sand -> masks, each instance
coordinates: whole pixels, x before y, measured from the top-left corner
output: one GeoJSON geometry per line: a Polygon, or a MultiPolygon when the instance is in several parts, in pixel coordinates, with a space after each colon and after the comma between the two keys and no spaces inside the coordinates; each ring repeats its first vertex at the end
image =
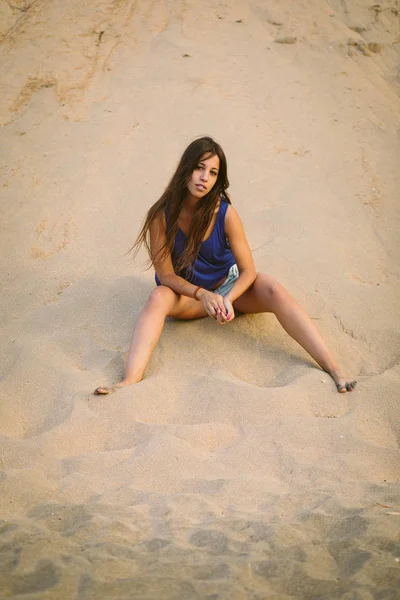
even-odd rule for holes
{"type": "Polygon", "coordinates": [[[399,189],[399,3],[279,1],[91,1],[0,0],[1,246],[0,563],[0,597],[30,600],[154,599],[273,600],[305,599],[392,600],[400,597],[400,454],[399,189]],[[198,135],[214,135],[227,152],[232,201],[242,217],[258,270],[275,276],[309,312],[346,372],[360,381],[354,394],[338,395],[330,378],[284,333],[273,315],[242,316],[222,329],[209,319],[190,323],[168,321],[142,383],[105,398],[91,395],[95,386],[117,382],[123,373],[132,326],[154,284],[153,273],[144,269],[145,252],[135,261],[127,254],[148,208],[160,196],[185,146],[198,135]]]}

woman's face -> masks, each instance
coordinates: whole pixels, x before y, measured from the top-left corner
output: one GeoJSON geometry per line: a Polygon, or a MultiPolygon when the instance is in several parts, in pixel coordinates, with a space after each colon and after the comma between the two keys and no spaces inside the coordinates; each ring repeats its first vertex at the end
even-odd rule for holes
{"type": "Polygon", "coordinates": [[[201,158],[190,179],[187,187],[191,195],[199,199],[203,197],[208,193],[209,193],[217,181],[220,163],[219,157],[217,155],[211,156],[208,154],[204,154],[201,158]]]}

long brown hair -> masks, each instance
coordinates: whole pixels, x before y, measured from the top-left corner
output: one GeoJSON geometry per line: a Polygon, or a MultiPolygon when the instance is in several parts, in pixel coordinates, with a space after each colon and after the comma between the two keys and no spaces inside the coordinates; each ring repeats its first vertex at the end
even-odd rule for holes
{"type": "Polygon", "coordinates": [[[176,170],[163,194],[148,211],[142,228],[131,250],[136,255],[141,245],[144,244],[150,257],[149,266],[153,265],[156,258],[164,257],[169,254],[173,256],[174,243],[178,228],[178,220],[187,191],[187,186],[193,172],[204,155],[208,158],[218,155],[220,163],[217,179],[212,189],[198,202],[193,215],[184,253],[179,257],[174,257],[174,268],[178,272],[191,266],[194,262],[199,252],[202,241],[214,215],[217,204],[223,197],[227,202],[231,203],[226,190],[229,186],[226,157],[220,145],[210,137],[202,137],[195,140],[187,147],[182,156],[176,170]],[[157,257],[151,255],[149,232],[152,222],[165,213],[167,222],[166,239],[157,257]]]}

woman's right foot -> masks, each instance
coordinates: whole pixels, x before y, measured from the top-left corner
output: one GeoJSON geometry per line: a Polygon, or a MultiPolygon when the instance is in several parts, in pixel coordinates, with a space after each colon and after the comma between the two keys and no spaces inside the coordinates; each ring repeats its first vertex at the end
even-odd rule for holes
{"type": "Polygon", "coordinates": [[[132,385],[133,384],[124,380],[119,383],[112,386],[100,386],[95,389],[93,393],[96,395],[105,395],[110,394],[121,388],[126,387],[130,385],[132,385]]]}
{"type": "Polygon", "coordinates": [[[108,386],[110,387],[104,386],[100,386],[95,389],[93,393],[96,395],[106,395],[112,393],[118,389],[118,386],[114,385],[116,386],[108,386]]]}

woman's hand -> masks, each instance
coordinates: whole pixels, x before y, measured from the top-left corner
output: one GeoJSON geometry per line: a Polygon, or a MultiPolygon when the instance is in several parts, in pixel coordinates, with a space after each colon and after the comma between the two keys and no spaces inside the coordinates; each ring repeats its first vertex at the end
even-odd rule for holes
{"type": "Polygon", "coordinates": [[[215,320],[217,320],[221,323],[225,323],[227,320],[227,314],[224,302],[224,298],[220,295],[214,293],[205,289],[201,289],[197,294],[197,296],[201,301],[208,316],[209,316],[215,320]]]}
{"type": "Polygon", "coordinates": [[[235,314],[233,306],[231,301],[228,297],[224,297],[223,300],[226,312],[226,322],[230,322],[235,318],[235,314]]]}

